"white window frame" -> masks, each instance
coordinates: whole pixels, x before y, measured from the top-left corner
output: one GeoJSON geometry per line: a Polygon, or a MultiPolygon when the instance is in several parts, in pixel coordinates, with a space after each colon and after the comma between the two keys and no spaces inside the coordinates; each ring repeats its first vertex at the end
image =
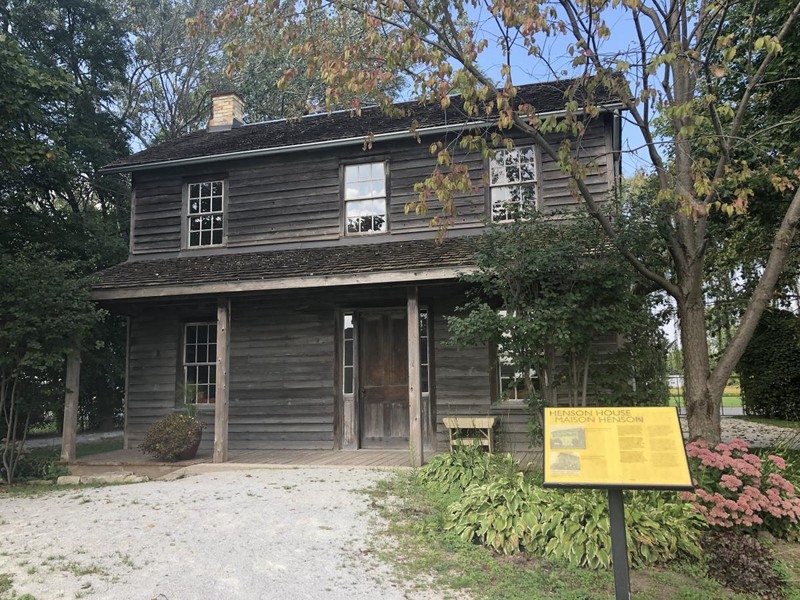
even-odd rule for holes
{"type": "MultiPolygon", "coordinates": [[[[216,321],[202,322],[192,322],[184,324],[182,355],[183,375],[183,385],[187,395],[193,386],[193,396],[191,404],[199,406],[214,406],[216,391],[215,387],[217,358],[216,354],[217,342],[216,337],[217,325],[216,321]],[[214,335],[213,345],[215,350],[213,358],[208,355],[208,347],[205,361],[197,361],[197,348],[200,344],[195,340],[195,361],[187,361],[187,352],[189,345],[189,327],[206,327],[209,335],[212,331],[214,335]],[[189,381],[189,372],[192,367],[198,369],[208,367],[209,379],[201,384],[189,381]],[[206,390],[203,396],[204,400],[198,401],[201,396],[201,387],[206,390]]],[[[204,346],[210,346],[212,343],[208,335],[204,346]]]]}
{"type": "MultiPolygon", "coordinates": [[[[389,225],[388,161],[374,161],[372,162],[351,163],[342,165],[342,204],[344,232],[345,236],[357,236],[380,235],[389,233],[389,225]],[[350,218],[365,218],[364,216],[352,217],[348,216],[348,207],[358,203],[383,201],[383,229],[363,231],[350,231],[350,218]],[[383,184],[382,190],[378,189],[361,193],[347,186],[349,182],[348,174],[355,170],[366,168],[371,169],[379,165],[383,172],[382,180],[383,184]]],[[[374,217],[382,215],[372,214],[365,217],[374,219],[374,217]]],[[[380,181],[381,179],[367,179],[366,181],[380,181]]],[[[356,185],[360,180],[355,180],[356,185]]]]}
{"type": "Polygon", "coordinates": [[[226,214],[228,193],[227,179],[222,178],[211,178],[204,180],[187,182],[184,187],[184,247],[191,250],[219,247],[226,245],[226,234],[227,218],[226,214]],[[202,228],[193,232],[192,224],[195,219],[210,219],[211,228],[202,228]],[[210,232],[210,243],[202,243],[203,232],[210,232]],[[205,184],[209,186],[209,195],[202,194],[202,188],[205,184]],[[208,210],[203,210],[203,199],[208,199],[208,210]],[[214,233],[219,231],[219,242],[214,242],[214,233]],[[192,203],[196,200],[199,208],[193,212],[192,203]],[[192,243],[194,233],[198,234],[198,243],[192,243]],[[219,227],[215,226],[215,219],[222,221],[219,227]],[[195,189],[199,191],[197,196],[192,196],[195,189]],[[220,193],[215,193],[215,186],[219,187],[220,193]]]}
{"type": "Polygon", "coordinates": [[[533,191],[533,205],[528,208],[538,208],[540,204],[539,173],[539,163],[537,150],[535,146],[516,146],[510,150],[506,149],[496,149],[494,156],[488,159],[489,207],[491,221],[497,223],[506,223],[514,221],[513,206],[519,214],[523,207],[521,201],[510,203],[510,205],[498,210],[501,198],[496,197],[501,189],[512,188],[518,189],[527,188],[533,191]],[[515,167],[517,171],[516,176],[509,180],[507,172],[508,166],[503,161],[510,155],[516,155],[515,167]],[[530,151],[530,160],[521,161],[522,154],[530,151]],[[528,166],[527,172],[523,172],[523,164],[528,166]],[[498,172],[503,170],[502,177],[498,172]]]}

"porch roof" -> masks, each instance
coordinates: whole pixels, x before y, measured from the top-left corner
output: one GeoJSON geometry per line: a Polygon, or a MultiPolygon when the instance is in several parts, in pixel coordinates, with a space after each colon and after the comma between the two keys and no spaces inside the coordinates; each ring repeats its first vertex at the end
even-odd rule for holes
{"type": "Polygon", "coordinates": [[[449,239],[440,244],[431,239],[244,253],[232,253],[151,260],[129,261],[98,272],[91,295],[97,300],[108,300],[305,288],[344,285],[444,280],[456,278],[459,272],[467,271],[473,263],[475,237],[466,236],[449,239]]]}

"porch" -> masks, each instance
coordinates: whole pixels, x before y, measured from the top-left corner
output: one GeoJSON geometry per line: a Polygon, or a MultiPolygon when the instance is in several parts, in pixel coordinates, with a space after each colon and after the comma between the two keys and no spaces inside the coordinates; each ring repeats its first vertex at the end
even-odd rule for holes
{"type": "MultiPolygon", "coordinates": [[[[411,456],[408,450],[369,450],[349,451],[327,450],[297,450],[272,449],[268,450],[243,450],[230,452],[225,466],[235,468],[240,465],[257,466],[261,468],[283,467],[288,468],[325,467],[380,468],[407,468],[411,466],[411,456]]],[[[169,462],[158,461],[134,449],[126,449],[99,454],[70,462],[70,470],[82,474],[120,469],[135,470],[152,470],[154,473],[213,463],[213,451],[202,451],[193,459],[187,461],[169,462]]]]}
{"type": "MultiPolygon", "coordinates": [[[[347,469],[408,469],[412,467],[412,458],[409,450],[364,450],[352,451],[330,450],[288,450],[282,449],[235,451],[230,453],[228,463],[214,463],[212,451],[201,452],[192,460],[176,462],[160,462],[133,449],[98,454],[68,463],[72,475],[94,475],[116,471],[124,471],[155,478],[169,477],[172,473],[191,474],[202,472],[254,469],[340,468],[347,469]]],[[[514,456],[525,470],[538,468],[541,462],[541,451],[532,449],[524,452],[515,452],[514,456]]],[[[427,453],[428,459],[432,457],[436,453],[427,453]]]]}

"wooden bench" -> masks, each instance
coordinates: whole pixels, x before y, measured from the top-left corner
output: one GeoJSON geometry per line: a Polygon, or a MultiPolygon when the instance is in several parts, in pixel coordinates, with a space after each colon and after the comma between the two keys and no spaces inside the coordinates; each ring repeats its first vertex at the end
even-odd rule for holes
{"type": "Polygon", "coordinates": [[[454,447],[462,445],[478,445],[488,447],[489,454],[494,452],[494,427],[498,417],[482,417],[452,416],[443,418],[443,424],[448,430],[451,452],[454,447]],[[462,436],[455,435],[459,432],[463,432],[466,435],[462,436]]]}

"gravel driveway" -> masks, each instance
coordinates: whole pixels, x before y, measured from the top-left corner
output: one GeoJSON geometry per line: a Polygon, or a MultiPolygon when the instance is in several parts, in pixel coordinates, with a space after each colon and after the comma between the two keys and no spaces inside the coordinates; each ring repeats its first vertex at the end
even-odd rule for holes
{"type": "Polygon", "coordinates": [[[30,593],[39,600],[55,598],[83,598],[139,600],[282,599],[328,599],[369,600],[420,597],[393,583],[390,568],[379,563],[368,550],[370,529],[369,498],[359,491],[388,475],[384,472],[353,469],[301,469],[297,470],[256,470],[201,474],[174,481],[159,481],[121,486],[67,490],[32,498],[0,498],[0,572],[13,575],[16,594],[30,593]]]}

